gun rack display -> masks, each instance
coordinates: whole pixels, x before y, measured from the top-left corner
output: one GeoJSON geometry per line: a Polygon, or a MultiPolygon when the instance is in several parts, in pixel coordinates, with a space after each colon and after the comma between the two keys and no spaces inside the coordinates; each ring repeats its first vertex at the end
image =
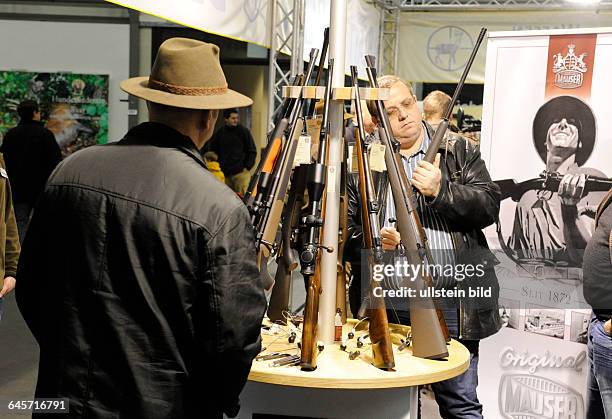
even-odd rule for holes
{"type": "Polygon", "coordinates": [[[287,342],[292,333],[290,328],[279,326],[272,331],[272,323],[265,321],[262,346],[266,348],[253,363],[249,380],[261,383],[312,388],[345,389],[364,389],[408,387],[449,379],[466,371],[469,365],[469,352],[464,346],[453,340],[449,346],[449,356],[444,362],[413,357],[409,348],[400,351],[401,342],[410,332],[409,326],[390,325],[391,336],[394,341],[395,370],[391,372],[372,367],[372,359],[369,352],[368,326],[367,321],[359,323],[354,319],[350,319],[343,327],[343,335],[346,339],[346,349],[341,348],[340,343],[325,346],[319,357],[319,368],[314,371],[303,371],[297,366],[290,367],[272,366],[280,354],[294,355],[298,353],[296,346],[287,342]],[[348,335],[354,332],[354,337],[348,341],[348,335]],[[359,340],[363,341],[363,345],[358,347],[359,340]]]}

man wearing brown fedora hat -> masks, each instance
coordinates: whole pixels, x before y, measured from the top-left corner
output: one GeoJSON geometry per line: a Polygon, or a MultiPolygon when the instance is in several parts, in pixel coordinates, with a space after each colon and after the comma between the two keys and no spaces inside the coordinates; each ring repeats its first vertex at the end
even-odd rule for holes
{"type": "Polygon", "coordinates": [[[150,121],[131,129],[120,142],[87,148],[66,159],[51,176],[33,214],[18,271],[19,288],[16,300],[41,350],[36,398],[68,398],[71,416],[105,418],[213,418],[238,415],[239,395],[246,381],[252,360],[260,350],[260,327],[266,303],[257,265],[252,226],[245,205],[207,170],[198,151],[211,136],[218,109],[251,105],[251,99],[229,89],[220,65],[218,46],[176,37],[161,44],[150,76],[124,80],[122,90],[148,101],[150,121]]]}

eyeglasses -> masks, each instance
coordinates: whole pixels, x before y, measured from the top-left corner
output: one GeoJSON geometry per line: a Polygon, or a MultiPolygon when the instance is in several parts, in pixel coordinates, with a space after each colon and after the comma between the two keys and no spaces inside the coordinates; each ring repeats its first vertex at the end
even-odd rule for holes
{"type": "Polygon", "coordinates": [[[387,107],[387,114],[391,117],[399,117],[401,112],[402,116],[406,114],[414,107],[416,103],[416,99],[414,95],[410,95],[412,96],[407,97],[403,102],[396,106],[387,107]]]}

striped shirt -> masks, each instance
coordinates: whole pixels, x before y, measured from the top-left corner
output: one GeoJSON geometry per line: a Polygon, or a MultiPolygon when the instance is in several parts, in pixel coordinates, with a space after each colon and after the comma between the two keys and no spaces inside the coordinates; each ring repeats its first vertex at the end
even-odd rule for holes
{"type": "MultiPolygon", "coordinates": [[[[417,194],[417,210],[428,240],[430,249],[434,255],[434,262],[439,265],[455,265],[454,247],[449,227],[445,219],[425,203],[425,199],[421,194],[417,194]]],[[[417,152],[408,158],[402,155],[401,159],[408,179],[411,179],[418,162],[424,159],[426,151],[431,141],[425,129],[425,136],[420,148],[417,152]]],[[[387,196],[386,211],[384,225],[386,228],[392,226],[388,219],[396,219],[396,213],[393,195],[390,187],[387,196]]]]}

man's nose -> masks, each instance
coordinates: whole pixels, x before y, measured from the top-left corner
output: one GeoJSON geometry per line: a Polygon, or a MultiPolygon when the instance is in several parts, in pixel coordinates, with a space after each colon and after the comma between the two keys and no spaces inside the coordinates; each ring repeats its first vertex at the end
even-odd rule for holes
{"type": "Polygon", "coordinates": [[[559,123],[559,129],[566,129],[568,124],[567,125],[567,121],[564,117],[559,123]]]}

